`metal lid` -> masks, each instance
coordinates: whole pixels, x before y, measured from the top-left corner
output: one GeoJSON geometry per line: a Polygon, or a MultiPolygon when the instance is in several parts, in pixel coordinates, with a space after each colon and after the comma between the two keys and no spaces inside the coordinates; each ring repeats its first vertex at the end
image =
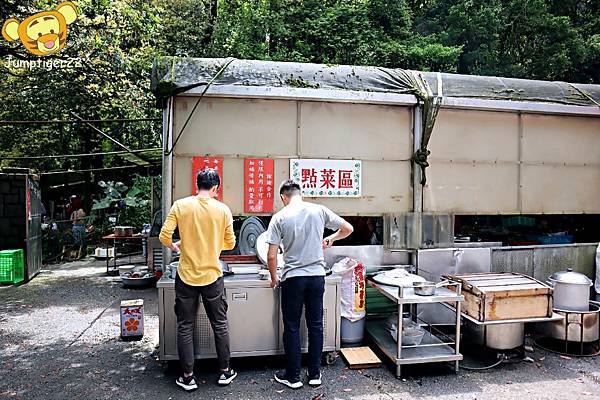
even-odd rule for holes
{"type": "Polygon", "coordinates": [[[570,267],[565,271],[560,271],[555,273],[551,275],[549,279],[556,282],[560,283],[575,284],[591,286],[592,282],[587,276],[581,273],[573,271],[570,267]]]}
{"type": "Polygon", "coordinates": [[[241,255],[256,255],[257,251],[256,249],[257,239],[259,235],[266,231],[266,228],[263,223],[259,218],[255,217],[251,217],[246,219],[242,225],[238,237],[238,243],[241,255]]]}

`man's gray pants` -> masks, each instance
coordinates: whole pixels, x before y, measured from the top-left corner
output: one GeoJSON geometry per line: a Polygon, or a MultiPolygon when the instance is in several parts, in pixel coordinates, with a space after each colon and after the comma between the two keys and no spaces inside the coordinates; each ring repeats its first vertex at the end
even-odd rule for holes
{"type": "Polygon", "coordinates": [[[222,277],[211,284],[204,286],[192,286],[184,283],[177,274],[175,285],[175,311],[177,319],[177,342],[179,358],[184,373],[192,373],[194,365],[194,334],[196,317],[199,304],[199,298],[201,297],[208,318],[213,330],[219,366],[221,370],[229,369],[230,355],[230,341],[228,327],[227,312],[228,308],[224,288],[224,281],[222,277]]]}

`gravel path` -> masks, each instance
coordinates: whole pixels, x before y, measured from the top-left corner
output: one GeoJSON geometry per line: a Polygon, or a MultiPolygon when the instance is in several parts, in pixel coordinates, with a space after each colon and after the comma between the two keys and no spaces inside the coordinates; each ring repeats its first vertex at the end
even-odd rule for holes
{"type": "Polygon", "coordinates": [[[396,379],[387,367],[360,371],[348,370],[341,359],[323,370],[325,385],[317,389],[304,388],[297,391],[286,389],[271,380],[273,372],[282,366],[282,357],[235,359],[234,366],[239,372],[239,377],[231,386],[224,388],[216,387],[215,362],[197,362],[197,375],[202,384],[199,390],[192,394],[182,392],[174,385],[177,369],[176,365],[164,366],[155,359],[158,340],[158,306],[156,289],[134,290],[125,289],[112,278],[103,276],[104,264],[92,260],[51,266],[26,285],[0,288],[0,398],[19,399],[311,399],[401,399],[600,399],[600,358],[568,359],[537,350],[531,355],[538,362],[507,365],[483,372],[460,371],[457,375],[444,366],[432,365],[405,368],[406,379],[396,379]],[[119,304],[122,299],[144,298],[146,334],[142,341],[126,342],[119,340],[119,304]]]}

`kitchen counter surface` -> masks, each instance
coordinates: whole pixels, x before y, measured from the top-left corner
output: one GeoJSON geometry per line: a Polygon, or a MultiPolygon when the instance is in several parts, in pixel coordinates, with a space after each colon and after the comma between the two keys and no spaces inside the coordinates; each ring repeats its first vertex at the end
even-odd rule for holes
{"type": "MultiPolygon", "coordinates": [[[[270,283],[268,279],[264,280],[260,279],[258,274],[239,274],[237,275],[227,276],[224,278],[225,282],[225,287],[233,288],[234,287],[269,287],[270,283]]],[[[170,278],[169,274],[164,274],[157,283],[157,288],[174,288],[175,280],[170,278]]],[[[326,277],[326,283],[334,283],[341,282],[341,277],[336,275],[330,275],[326,277]]]]}

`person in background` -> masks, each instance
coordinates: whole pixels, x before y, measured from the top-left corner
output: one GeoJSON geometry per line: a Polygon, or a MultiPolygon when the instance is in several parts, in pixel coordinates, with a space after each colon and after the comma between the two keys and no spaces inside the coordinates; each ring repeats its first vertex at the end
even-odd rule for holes
{"type": "Polygon", "coordinates": [[[269,244],[268,257],[268,266],[271,277],[271,288],[279,286],[279,279],[277,273],[277,257],[279,246],[283,246],[284,265],[281,277],[281,305],[284,327],[283,339],[286,358],[286,370],[275,374],[276,381],[290,388],[297,389],[303,386],[300,376],[301,361],[300,326],[302,310],[305,309],[305,317],[308,330],[308,385],[313,386],[320,386],[322,382],[320,367],[323,344],[323,299],[325,287],[325,266],[323,249],[331,246],[335,241],[346,238],[353,232],[353,226],[324,206],[303,201],[300,186],[292,180],[286,180],[280,187],[280,197],[285,207],[273,216],[268,228],[266,240],[269,244]],[[325,227],[337,231],[323,240],[325,227]]]}
{"type": "Polygon", "coordinates": [[[161,242],[175,252],[181,252],[175,284],[175,310],[177,321],[177,345],[183,375],[176,380],[176,384],[188,392],[198,388],[197,379],[193,376],[194,358],[194,345],[193,341],[196,317],[200,296],[213,330],[220,372],[218,384],[229,385],[238,374],[230,367],[230,341],[228,328],[227,311],[228,307],[224,292],[224,282],[219,260],[221,250],[232,250],[235,245],[232,213],[226,205],[215,199],[221,180],[215,169],[204,169],[197,174],[198,195],[176,200],[165,220],[159,236],[161,242]],[[172,238],[175,228],[179,228],[180,242],[173,243],[172,238]]]}
{"type": "Polygon", "coordinates": [[[74,245],[76,247],[78,247],[77,258],[79,260],[82,256],[82,251],[85,244],[86,235],[86,231],[85,220],[86,214],[82,208],[77,208],[73,207],[72,210],[73,210],[70,216],[70,220],[72,224],[72,230],[74,245]]]}

